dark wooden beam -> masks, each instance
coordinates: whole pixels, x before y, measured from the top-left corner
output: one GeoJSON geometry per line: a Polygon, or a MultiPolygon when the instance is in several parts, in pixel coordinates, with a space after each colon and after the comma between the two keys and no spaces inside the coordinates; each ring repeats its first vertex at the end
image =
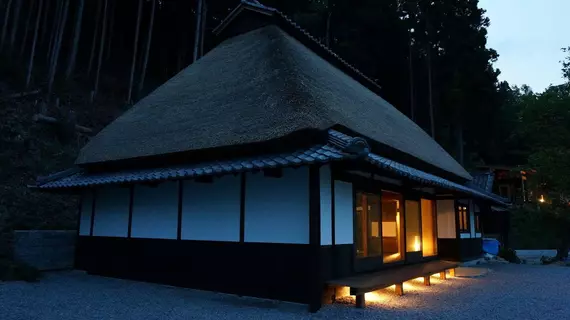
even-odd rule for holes
{"type": "Polygon", "coordinates": [[[127,238],[131,238],[132,230],[132,220],[133,214],[134,194],[134,185],[131,185],[129,188],[129,208],[128,225],[128,229],[127,238]]]}
{"type": "Polygon", "coordinates": [[[179,180],[178,193],[178,204],[177,231],[177,240],[181,240],[182,224],[182,219],[183,199],[183,192],[184,182],[183,180],[179,180]]]}
{"type": "Polygon", "coordinates": [[[366,303],[365,300],[365,294],[358,294],[360,295],[356,295],[356,307],[359,308],[365,308],[366,303]]]}
{"type": "Polygon", "coordinates": [[[95,218],[96,204],[97,193],[96,190],[93,190],[93,195],[92,197],[93,199],[91,211],[90,230],[89,236],[93,236],[94,218],[95,218]]]}
{"type": "Polygon", "coordinates": [[[242,171],[240,178],[240,228],[239,239],[240,243],[244,243],[245,231],[245,215],[246,185],[246,173],[242,171]]]}
{"type": "Polygon", "coordinates": [[[283,170],[280,168],[267,168],[269,169],[264,169],[263,172],[265,177],[280,178],[283,176],[283,170]]]}

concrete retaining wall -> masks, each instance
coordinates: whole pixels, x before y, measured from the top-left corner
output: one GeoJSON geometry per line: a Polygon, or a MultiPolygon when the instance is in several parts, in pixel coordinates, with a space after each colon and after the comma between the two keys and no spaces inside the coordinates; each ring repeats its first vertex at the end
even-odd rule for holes
{"type": "Polygon", "coordinates": [[[24,262],[41,270],[57,270],[73,268],[75,251],[76,231],[58,230],[27,230],[23,231],[14,231],[13,240],[13,253],[14,259],[24,262]]]}

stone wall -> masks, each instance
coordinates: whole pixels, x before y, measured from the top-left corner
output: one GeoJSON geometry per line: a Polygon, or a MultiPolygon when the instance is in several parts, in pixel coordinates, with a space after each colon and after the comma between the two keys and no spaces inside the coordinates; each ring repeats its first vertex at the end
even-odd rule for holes
{"type": "Polygon", "coordinates": [[[75,251],[76,231],[60,230],[27,230],[23,231],[14,231],[13,236],[13,255],[15,260],[24,262],[40,270],[60,270],[73,268],[75,251]]]}

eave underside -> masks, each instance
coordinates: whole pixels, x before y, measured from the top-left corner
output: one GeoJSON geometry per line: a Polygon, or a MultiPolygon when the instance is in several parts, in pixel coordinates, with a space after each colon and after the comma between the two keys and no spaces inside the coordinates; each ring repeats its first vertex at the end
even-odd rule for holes
{"type": "Polygon", "coordinates": [[[57,179],[44,179],[33,187],[42,191],[71,192],[78,192],[84,189],[107,185],[114,185],[144,183],[157,183],[163,181],[193,179],[211,176],[217,176],[262,170],[304,166],[314,164],[322,164],[344,162],[349,162],[365,168],[373,168],[390,176],[402,179],[409,185],[415,187],[432,187],[440,193],[451,193],[468,197],[472,197],[491,202],[500,206],[508,206],[498,196],[448,180],[372,153],[363,139],[352,137],[334,130],[329,130],[329,138],[328,143],[284,154],[267,155],[249,158],[172,167],[130,170],[108,173],[92,173],[81,171],[62,177],[60,173],[57,179]]]}

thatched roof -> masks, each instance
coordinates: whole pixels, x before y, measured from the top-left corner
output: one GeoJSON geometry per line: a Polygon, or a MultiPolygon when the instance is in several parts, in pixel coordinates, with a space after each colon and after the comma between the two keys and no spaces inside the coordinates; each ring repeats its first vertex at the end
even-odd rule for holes
{"type": "Polygon", "coordinates": [[[440,146],[417,125],[379,96],[305,46],[295,38],[275,25],[269,25],[226,40],[202,58],[165,83],[105,128],[82,149],[76,163],[81,165],[190,151],[256,143],[280,138],[304,129],[326,130],[334,126],[344,128],[464,179],[471,179],[470,175],[440,146]]]}

